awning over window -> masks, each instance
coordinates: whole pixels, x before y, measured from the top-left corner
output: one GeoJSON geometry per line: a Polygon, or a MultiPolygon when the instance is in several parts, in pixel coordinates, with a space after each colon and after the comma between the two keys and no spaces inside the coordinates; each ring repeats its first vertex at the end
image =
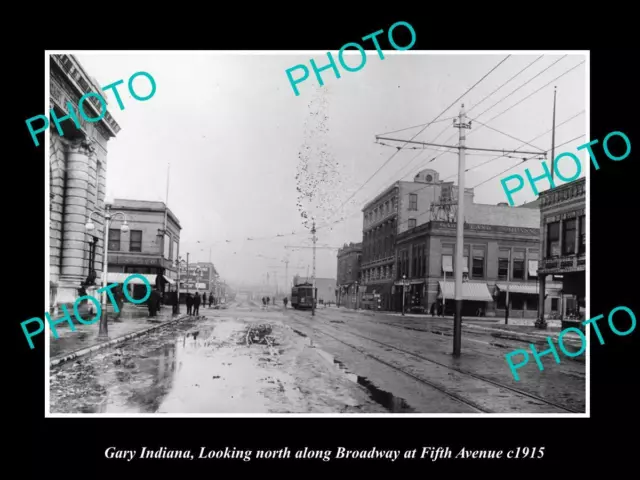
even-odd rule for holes
{"type": "MultiPolygon", "coordinates": [[[[486,283],[480,283],[462,282],[462,299],[464,300],[473,301],[492,302],[495,300],[490,293],[486,283]]],[[[455,287],[455,283],[447,281],[446,283],[443,281],[439,281],[439,288],[438,299],[442,298],[443,291],[446,299],[449,300],[454,299],[455,287]]]]}
{"type": "MultiPolygon", "coordinates": [[[[145,285],[144,281],[139,277],[142,276],[146,278],[151,286],[155,288],[156,276],[158,275],[152,274],[141,274],[127,273],[111,272],[107,272],[107,283],[110,284],[115,283],[124,284],[124,281],[129,277],[133,275],[138,275],[131,279],[127,284],[138,285],[145,285]]],[[[168,284],[174,285],[175,281],[164,276],[168,284]]]]}
{"type": "MultiPolygon", "coordinates": [[[[539,290],[538,290],[536,284],[512,283],[509,286],[509,293],[519,293],[537,295],[539,290]]],[[[507,284],[496,284],[496,286],[501,292],[506,292],[507,288],[507,284]]]]}

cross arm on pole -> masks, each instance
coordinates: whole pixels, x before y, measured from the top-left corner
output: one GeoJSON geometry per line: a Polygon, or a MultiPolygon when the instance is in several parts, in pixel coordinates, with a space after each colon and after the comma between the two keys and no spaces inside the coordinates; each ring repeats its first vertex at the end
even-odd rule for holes
{"type": "MultiPolygon", "coordinates": [[[[505,154],[514,153],[524,154],[529,155],[543,155],[546,157],[547,152],[541,151],[534,151],[536,152],[529,151],[515,150],[493,149],[470,147],[465,146],[464,149],[466,150],[481,151],[505,154]]],[[[433,146],[454,149],[459,149],[459,146],[454,146],[423,142],[410,140],[389,138],[387,137],[375,137],[380,140],[384,140],[418,144],[429,146],[433,146]]]]}

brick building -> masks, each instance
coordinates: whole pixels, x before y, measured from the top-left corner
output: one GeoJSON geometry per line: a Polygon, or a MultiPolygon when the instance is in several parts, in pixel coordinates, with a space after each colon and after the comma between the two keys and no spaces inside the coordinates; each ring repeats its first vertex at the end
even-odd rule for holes
{"type": "MultiPolygon", "coordinates": [[[[109,232],[108,283],[121,283],[132,273],[143,274],[154,286],[156,275],[163,270],[168,285],[165,290],[165,294],[175,289],[177,278],[177,269],[175,262],[179,253],[180,234],[181,228],[179,221],[173,213],[163,202],[138,200],[116,199],[111,207],[111,213],[121,212],[126,218],[130,230],[126,233],[121,232],[119,228],[120,222],[112,224],[109,232]],[[165,210],[167,222],[165,230],[165,210]]],[[[135,298],[145,297],[146,291],[142,281],[133,281],[138,286],[134,287],[135,298]]]]}
{"type": "Polygon", "coordinates": [[[101,106],[96,98],[90,97],[82,105],[88,118],[101,118],[93,123],[86,122],[77,111],[79,99],[88,92],[101,92],[101,86],[90,76],[73,55],[51,55],[49,60],[50,70],[50,106],[59,120],[68,115],[70,106],[75,110],[80,128],[70,118],[59,123],[64,135],[60,136],[53,118],[50,118],[50,243],[49,247],[50,283],[50,309],[62,304],[71,305],[78,296],[78,290],[81,284],[91,283],[91,271],[96,273],[95,284],[100,289],[103,266],[104,210],[107,161],[107,143],[120,132],[120,127],[108,111],[101,117],[101,106]],[[91,218],[96,227],[94,231],[88,233],[85,227],[92,211],[99,212],[91,218]]]}
{"type": "MultiPolygon", "coordinates": [[[[465,214],[463,277],[463,316],[474,316],[478,313],[488,316],[504,317],[508,285],[510,310],[509,319],[536,319],[538,310],[539,290],[546,288],[539,285],[537,273],[540,249],[538,210],[512,208],[505,204],[495,205],[472,204],[465,214]]],[[[456,222],[433,221],[402,233],[397,238],[396,252],[397,260],[393,307],[397,312],[402,310],[402,286],[405,275],[408,284],[404,298],[406,311],[429,311],[433,303],[444,301],[447,314],[453,314],[456,222]]],[[[559,297],[559,284],[547,282],[547,306],[559,297]]]]}
{"type": "Polygon", "coordinates": [[[350,243],[344,245],[343,248],[339,249],[337,255],[336,302],[338,306],[344,306],[348,308],[356,308],[356,287],[361,284],[360,271],[360,266],[362,254],[362,243],[350,243]]]}
{"type": "MultiPolygon", "coordinates": [[[[457,193],[457,187],[451,182],[440,181],[438,171],[427,169],[421,171],[414,177],[414,181],[397,181],[363,207],[363,230],[361,275],[363,287],[361,294],[364,308],[372,308],[388,310],[392,307],[393,283],[397,276],[396,266],[397,262],[395,244],[397,235],[421,225],[433,219],[445,219],[455,216],[457,193]]],[[[465,189],[465,205],[473,204],[473,189],[465,189]]]]}
{"type": "MultiPolygon", "coordinates": [[[[549,275],[562,281],[562,295],[559,308],[562,321],[562,329],[570,326],[584,329],[580,322],[584,317],[586,290],[586,180],[584,177],[540,193],[539,197],[540,217],[540,238],[542,254],[539,271],[541,275],[549,275]],[[572,315],[576,318],[566,318],[572,315]]],[[[541,318],[544,319],[547,308],[541,311],[541,318]]],[[[538,322],[538,326],[544,326],[543,322],[538,322]]]]}

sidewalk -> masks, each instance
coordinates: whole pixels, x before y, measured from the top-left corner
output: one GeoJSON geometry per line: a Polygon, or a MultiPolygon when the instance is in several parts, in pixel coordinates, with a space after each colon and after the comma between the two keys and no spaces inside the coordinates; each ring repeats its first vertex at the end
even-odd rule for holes
{"type": "MultiPolygon", "coordinates": [[[[148,317],[148,308],[125,304],[120,320],[114,320],[114,313],[112,309],[108,309],[108,330],[109,340],[113,340],[119,337],[142,331],[151,327],[162,325],[178,318],[186,316],[186,306],[180,305],[180,316],[173,316],[171,306],[164,306],[155,318],[148,317]]],[[[57,340],[50,331],[50,359],[64,356],[83,349],[92,347],[108,341],[106,340],[98,340],[99,322],[89,325],[84,325],[74,320],[76,330],[72,331],[67,322],[58,324],[56,328],[59,337],[57,340]]],[[[62,312],[56,317],[52,315],[52,319],[62,317],[62,312]]]]}

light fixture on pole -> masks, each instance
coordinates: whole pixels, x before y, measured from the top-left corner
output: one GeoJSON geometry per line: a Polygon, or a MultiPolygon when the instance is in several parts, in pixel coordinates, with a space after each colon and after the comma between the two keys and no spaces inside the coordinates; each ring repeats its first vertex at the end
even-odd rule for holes
{"type": "MultiPolygon", "coordinates": [[[[112,222],[118,215],[122,215],[123,219],[123,223],[120,228],[121,233],[127,233],[129,229],[126,215],[122,212],[118,212],[110,214],[111,203],[105,203],[104,218],[103,253],[102,276],[102,285],[103,291],[101,294],[101,312],[98,339],[108,339],[107,308],[107,295],[106,291],[107,281],[108,259],[108,253],[109,231],[112,222]]],[[[92,232],[97,228],[92,220],[93,215],[100,212],[96,211],[92,211],[85,226],[86,232],[92,232]]]]}

